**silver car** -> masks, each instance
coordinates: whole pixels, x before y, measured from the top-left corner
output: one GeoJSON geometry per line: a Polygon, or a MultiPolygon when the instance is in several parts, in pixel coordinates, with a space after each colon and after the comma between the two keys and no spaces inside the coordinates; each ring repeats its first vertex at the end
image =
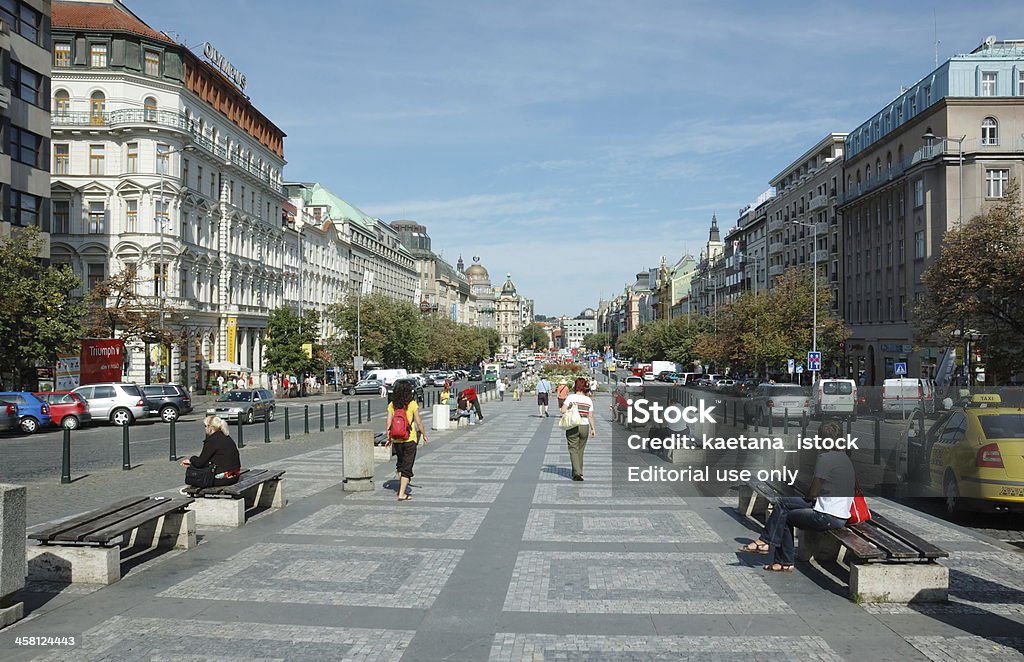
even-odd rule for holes
{"type": "Polygon", "coordinates": [[[7,400],[0,400],[0,431],[7,431],[18,430],[20,426],[20,418],[18,412],[17,404],[7,400]]]}
{"type": "Polygon", "coordinates": [[[799,419],[809,416],[810,410],[810,397],[801,386],[794,384],[781,384],[761,383],[747,398],[744,403],[744,412],[748,420],[755,421],[761,424],[767,424],[769,417],[776,419],[799,419]]]}
{"type": "Polygon", "coordinates": [[[228,391],[222,394],[214,404],[205,411],[207,415],[215,415],[227,421],[240,421],[251,424],[258,419],[274,420],[276,415],[276,400],[272,392],[263,388],[237,389],[228,391]]]}
{"type": "Polygon", "coordinates": [[[150,410],[150,404],[143,394],[139,386],[133,383],[113,382],[93,384],[77,387],[72,392],[81,395],[88,404],[93,420],[97,422],[105,420],[119,426],[130,425],[139,419],[143,419],[149,416],[150,410]]]}

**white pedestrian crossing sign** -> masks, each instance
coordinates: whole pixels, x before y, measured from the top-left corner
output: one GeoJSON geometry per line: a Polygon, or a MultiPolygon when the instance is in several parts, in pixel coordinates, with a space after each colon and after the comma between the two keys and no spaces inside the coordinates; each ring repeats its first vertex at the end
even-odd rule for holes
{"type": "Polygon", "coordinates": [[[821,352],[812,351],[807,353],[807,366],[809,371],[821,371],[821,352]]]}
{"type": "Polygon", "coordinates": [[[900,376],[907,374],[907,362],[896,362],[894,365],[894,371],[895,375],[900,376]]]}

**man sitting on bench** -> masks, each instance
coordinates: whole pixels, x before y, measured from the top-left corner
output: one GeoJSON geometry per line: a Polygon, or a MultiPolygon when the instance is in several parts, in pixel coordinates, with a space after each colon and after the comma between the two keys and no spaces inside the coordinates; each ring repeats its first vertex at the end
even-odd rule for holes
{"type": "Polygon", "coordinates": [[[448,401],[450,412],[449,420],[458,423],[461,419],[465,418],[469,419],[468,423],[472,424],[472,415],[468,404],[465,399],[461,398],[450,398],[448,401]]]}
{"type": "MultiPolygon", "coordinates": [[[[855,472],[847,451],[833,450],[823,452],[818,456],[811,485],[805,496],[782,497],[778,499],[760,537],[749,545],[742,547],[740,551],[768,554],[764,570],[775,572],[789,572],[793,570],[795,557],[795,541],[793,527],[820,532],[842,528],[846,525],[850,515],[855,488],[855,472]]],[[[822,438],[838,438],[843,436],[842,424],[836,419],[828,419],[819,426],[818,436],[822,438]]]]}

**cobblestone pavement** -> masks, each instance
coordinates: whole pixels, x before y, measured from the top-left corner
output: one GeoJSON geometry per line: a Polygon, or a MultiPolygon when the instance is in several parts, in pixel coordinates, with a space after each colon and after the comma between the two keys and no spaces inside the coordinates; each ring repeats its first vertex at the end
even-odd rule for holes
{"type": "MultiPolygon", "coordinates": [[[[242,453],[246,465],[284,468],[288,508],[259,513],[240,529],[202,528],[199,547],[125,563],[125,578],[108,588],[34,583],[20,595],[30,610],[28,617],[0,633],[0,660],[278,659],[283,660],[720,660],[753,659],[820,660],[1024,660],[1024,565],[1014,548],[901,504],[876,499],[872,506],[950,552],[950,602],[921,605],[854,604],[840,580],[804,563],[793,573],[764,573],[757,557],[733,551],[752,537],[752,526],[735,515],[735,497],[681,497],[641,486],[613,487],[610,422],[599,416],[598,436],[587,445],[584,483],[571,481],[564,437],[554,417],[538,418],[533,401],[484,402],[484,423],[459,430],[430,432],[430,444],[420,448],[409,502],[397,503],[392,461],[377,463],[374,492],[342,493],[341,431],[299,435],[288,442],[252,443],[242,453]],[[75,635],[75,648],[17,647],[14,636],[75,635]]],[[[96,471],[68,486],[49,481],[29,484],[30,524],[51,521],[136,493],[171,492],[181,483],[181,470],[164,458],[128,471],[96,471]]],[[[597,411],[607,411],[603,394],[597,411]]]]}

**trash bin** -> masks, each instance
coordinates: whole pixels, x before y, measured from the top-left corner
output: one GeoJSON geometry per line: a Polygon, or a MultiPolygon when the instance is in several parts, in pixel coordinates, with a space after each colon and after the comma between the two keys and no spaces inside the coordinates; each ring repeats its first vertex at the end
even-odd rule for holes
{"type": "Polygon", "coordinates": [[[346,430],[343,434],[343,491],[371,491],[375,488],[372,480],[374,467],[374,434],[372,430],[361,429],[357,430],[346,430]]]}

